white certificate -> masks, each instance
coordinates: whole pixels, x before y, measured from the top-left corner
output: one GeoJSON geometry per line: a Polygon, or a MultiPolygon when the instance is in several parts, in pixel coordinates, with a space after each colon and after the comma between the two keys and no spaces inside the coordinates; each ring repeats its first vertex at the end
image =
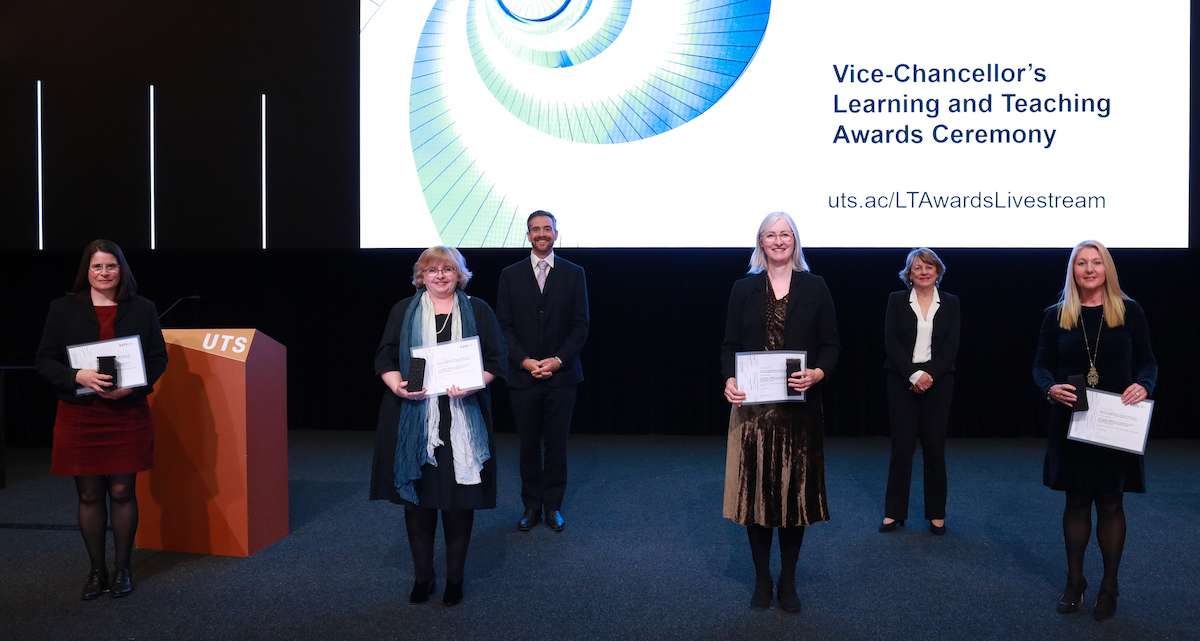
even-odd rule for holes
{"type": "Polygon", "coordinates": [[[483,389],[485,387],[480,343],[477,335],[456,341],[449,341],[426,347],[412,348],[411,355],[426,359],[424,386],[429,396],[444,395],[453,384],[463,391],[483,389]]]}
{"type": "MultiPolygon", "coordinates": [[[[144,359],[139,335],[133,335],[110,340],[67,346],[67,353],[70,366],[74,369],[98,369],[98,356],[115,356],[117,367],[117,386],[108,389],[143,387],[147,382],[144,359]]],[[[75,390],[77,397],[96,393],[91,388],[81,387],[75,390]]]]}
{"type": "Polygon", "coordinates": [[[806,351],[776,351],[740,352],[736,353],[736,382],[738,390],[747,394],[742,404],[747,405],[782,402],[803,402],[806,398],[806,393],[788,396],[787,380],[789,373],[786,366],[787,359],[797,359],[801,361],[800,369],[807,369],[806,351]]]}
{"type": "Polygon", "coordinates": [[[1068,434],[1069,439],[1140,454],[1144,453],[1154,401],[1146,399],[1130,405],[1123,404],[1120,394],[1093,389],[1086,389],[1089,410],[1073,413],[1068,434]]]}

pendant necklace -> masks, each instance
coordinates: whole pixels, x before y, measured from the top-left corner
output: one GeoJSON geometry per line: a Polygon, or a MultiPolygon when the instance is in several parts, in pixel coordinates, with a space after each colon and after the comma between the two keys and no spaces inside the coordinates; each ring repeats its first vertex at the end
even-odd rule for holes
{"type": "Polygon", "coordinates": [[[1085,341],[1085,349],[1087,352],[1090,368],[1086,377],[1086,382],[1089,387],[1094,388],[1098,385],[1099,378],[1095,365],[1095,361],[1098,356],[1098,346],[1100,333],[1102,330],[1104,322],[1102,317],[1096,340],[1096,349],[1093,351],[1088,341],[1086,327],[1083,321],[1083,317],[1081,312],[1080,317],[1080,322],[1085,341]]]}

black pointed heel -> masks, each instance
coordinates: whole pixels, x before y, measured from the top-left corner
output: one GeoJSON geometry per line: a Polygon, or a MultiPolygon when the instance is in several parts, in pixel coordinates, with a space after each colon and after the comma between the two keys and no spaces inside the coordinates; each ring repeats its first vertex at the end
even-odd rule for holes
{"type": "Polygon", "coordinates": [[[904,519],[895,520],[891,523],[884,523],[879,526],[878,531],[880,533],[889,533],[894,531],[898,528],[904,526],[904,519]]]}
{"type": "Polygon", "coordinates": [[[436,589],[436,576],[432,576],[429,580],[423,582],[419,581],[415,581],[409,599],[410,604],[421,604],[427,602],[436,589]]]}
{"type": "Polygon", "coordinates": [[[764,610],[769,609],[774,587],[772,580],[768,579],[756,580],[756,586],[750,602],[750,608],[757,610],[764,610]]]}
{"type": "Polygon", "coordinates": [[[802,605],[793,581],[791,584],[780,581],[777,585],[777,596],[779,603],[779,607],[786,612],[793,613],[800,613],[802,605]]]}
{"type": "Polygon", "coordinates": [[[1078,611],[1079,607],[1082,602],[1087,585],[1086,579],[1081,579],[1076,583],[1072,583],[1068,582],[1064,589],[1056,610],[1061,614],[1066,614],[1078,611]]]}
{"type": "Polygon", "coordinates": [[[1093,616],[1096,621],[1106,621],[1114,617],[1117,605],[1116,600],[1119,592],[1115,589],[1111,590],[1101,587],[1098,593],[1096,602],[1093,611],[1093,616]]]}
{"type": "Polygon", "coordinates": [[[463,599],[463,582],[455,582],[447,580],[443,598],[443,602],[446,606],[451,607],[460,603],[463,599]]]}

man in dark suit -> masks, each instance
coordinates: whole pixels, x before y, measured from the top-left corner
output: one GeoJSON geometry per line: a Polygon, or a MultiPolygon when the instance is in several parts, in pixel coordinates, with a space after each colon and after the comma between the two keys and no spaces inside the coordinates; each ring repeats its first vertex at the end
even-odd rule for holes
{"type": "Polygon", "coordinates": [[[585,342],[590,324],[584,270],[579,266],[555,255],[552,247],[557,238],[556,219],[547,211],[534,211],[527,220],[527,236],[533,248],[530,257],[504,269],[500,277],[496,309],[498,320],[509,348],[510,374],[507,379],[514,416],[520,439],[520,467],[524,513],[518,524],[519,531],[527,531],[539,523],[544,512],[547,525],[556,532],[564,528],[561,507],[567,481],[566,447],[578,385],[584,379],[578,356],[585,342]]]}

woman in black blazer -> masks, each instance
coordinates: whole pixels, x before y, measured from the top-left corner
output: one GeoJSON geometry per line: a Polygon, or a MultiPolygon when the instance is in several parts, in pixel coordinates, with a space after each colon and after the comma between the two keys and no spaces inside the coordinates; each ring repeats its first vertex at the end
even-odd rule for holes
{"type": "Polygon", "coordinates": [[[768,215],[761,224],[748,275],[734,284],[729,300],[721,360],[725,399],[733,405],[729,422],[723,516],[746,526],[757,582],[749,605],[756,609],[769,609],[773,585],[769,564],[774,531],[778,529],[782,565],[775,594],[783,611],[798,612],[802,606],[795,585],[795,571],[806,525],[829,520],[824,479],[822,381],[832,370],[841,351],[833,304],[824,280],[808,271],[792,219],[786,213],[778,212],[768,215]],[[806,369],[788,373],[787,386],[806,393],[806,401],[742,405],[748,395],[738,388],[735,364],[737,351],[802,350],[807,352],[806,369]]]}
{"type": "Polygon", "coordinates": [[[907,255],[906,267],[898,274],[909,289],[892,293],[889,298],[885,322],[887,388],[892,440],[892,449],[885,500],[885,517],[879,529],[881,533],[891,532],[904,524],[908,511],[913,455],[919,437],[924,465],[925,516],[930,522],[930,531],[938,536],[944,534],[947,487],[945,459],[945,440],[953,393],[954,367],[960,336],[960,309],[958,297],[937,289],[946,269],[939,257],[929,248],[916,248],[907,255]]]}
{"type": "Polygon", "coordinates": [[[71,293],[52,302],[35,360],[36,370],[53,385],[59,399],[54,428],[51,474],[74,477],[79,502],[78,515],[80,528],[92,568],[80,596],[84,600],[94,600],[107,591],[111,597],[125,597],[135,588],[129,565],[138,521],[135,485],[137,473],[153,467],[154,431],[147,397],[166,368],[168,356],[154,303],[137,295],[137,283],[121,249],[109,240],[95,240],[85,248],[71,293]],[[139,337],[145,365],[146,385],[126,388],[110,375],[98,373],[96,366],[76,368],[68,361],[68,346],[133,336],[139,337]],[[114,545],[115,575],[110,582],[105,559],[106,529],[111,520],[114,545]]]}

